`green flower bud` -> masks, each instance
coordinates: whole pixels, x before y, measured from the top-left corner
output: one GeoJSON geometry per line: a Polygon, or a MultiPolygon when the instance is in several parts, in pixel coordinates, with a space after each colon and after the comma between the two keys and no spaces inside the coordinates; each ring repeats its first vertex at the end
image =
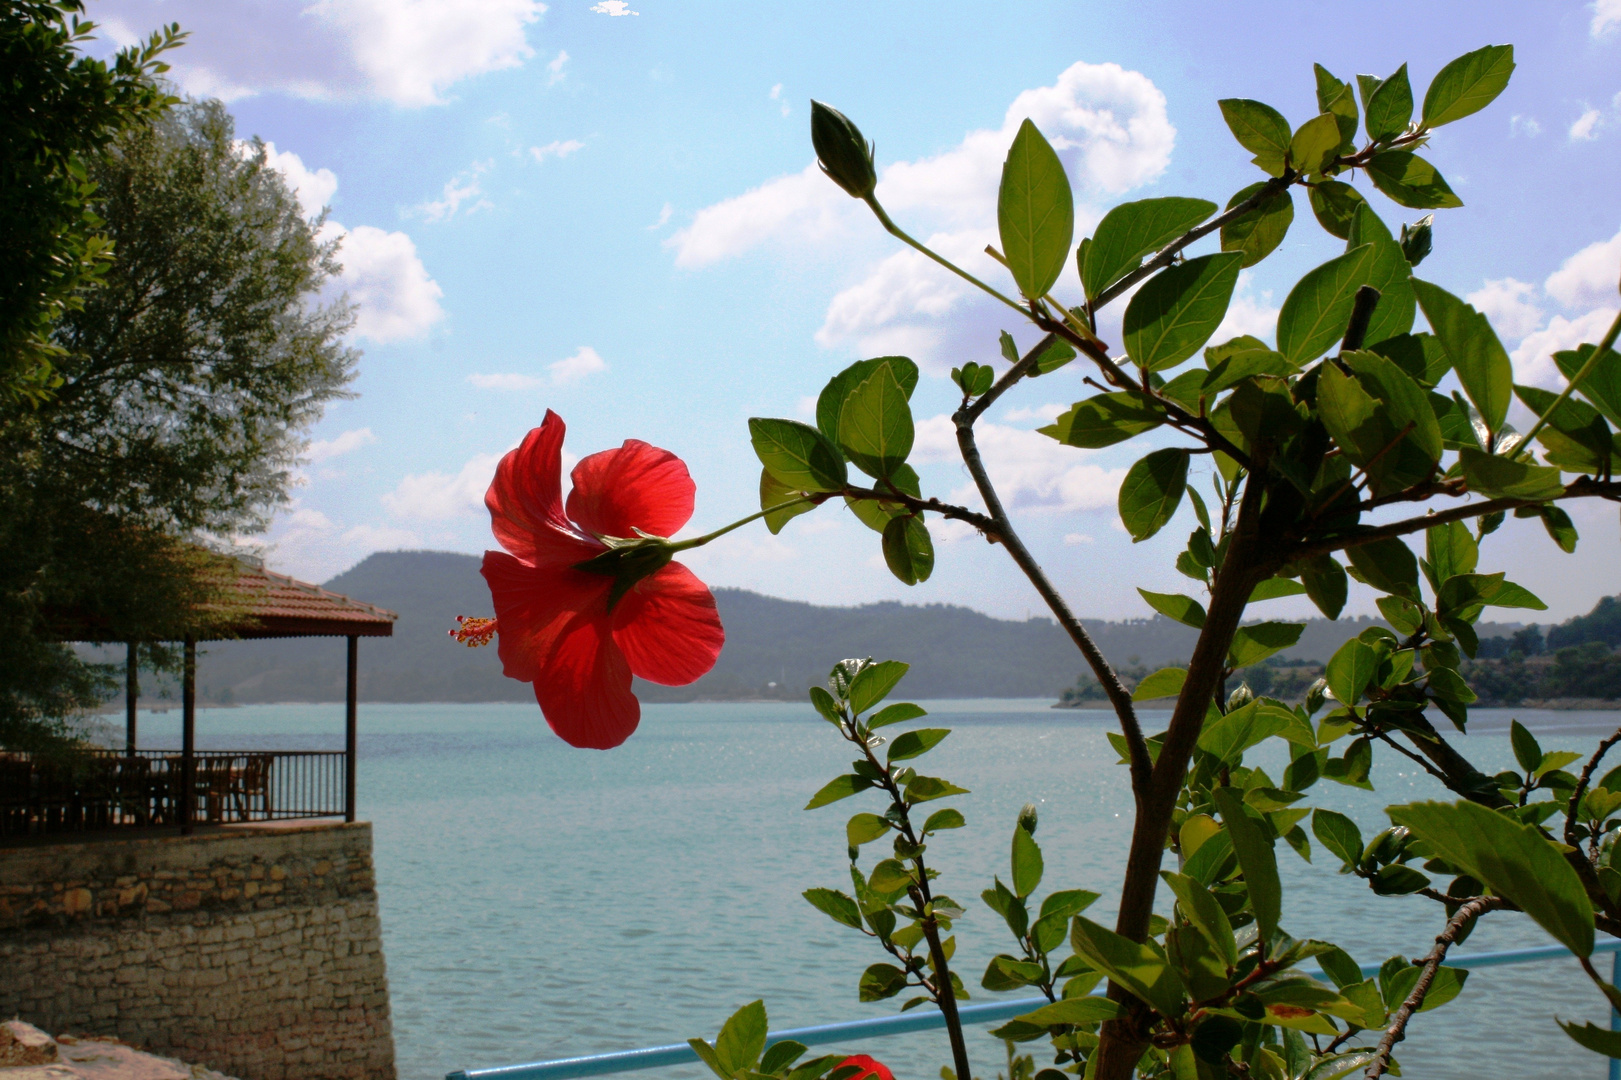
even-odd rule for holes
{"type": "Polygon", "coordinates": [[[1018,816],[1017,824],[1024,829],[1029,835],[1033,836],[1036,830],[1038,822],[1037,807],[1033,804],[1026,803],[1021,809],[1018,816]]]}
{"type": "Polygon", "coordinates": [[[1309,687],[1304,702],[1307,714],[1310,715],[1321,709],[1325,701],[1327,686],[1326,679],[1318,678],[1309,687]]]}
{"type": "Polygon", "coordinates": [[[1414,268],[1430,253],[1432,245],[1432,228],[1434,214],[1427,215],[1418,222],[1410,226],[1403,224],[1400,242],[1405,259],[1414,268]]]}
{"type": "Polygon", "coordinates": [[[813,145],[822,171],[852,197],[864,198],[872,193],[876,183],[873,160],[873,145],[865,141],[859,129],[839,111],[814,99],[811,104],[811,130],[813,145]]]}
{"type": "Polygon", "coordinates": [[[1229,695],[1226,711],[1230,713],[1251,703],[1255,695],[1245,681],[1229,695]]]}

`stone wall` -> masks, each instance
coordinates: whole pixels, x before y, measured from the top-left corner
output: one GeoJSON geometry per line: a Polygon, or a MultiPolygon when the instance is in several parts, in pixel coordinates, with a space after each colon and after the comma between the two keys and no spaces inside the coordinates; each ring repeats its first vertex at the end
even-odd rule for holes
{"type": "Polygon", "coordinates": [[[111,839],[0,849],[0,1018],[19,1017],[46,1030],[105,1035],[250,1080],[394,1080],[393,1042],[367,823],[302,823],[296,826],[232,827],[193,835],[111,839]]]}

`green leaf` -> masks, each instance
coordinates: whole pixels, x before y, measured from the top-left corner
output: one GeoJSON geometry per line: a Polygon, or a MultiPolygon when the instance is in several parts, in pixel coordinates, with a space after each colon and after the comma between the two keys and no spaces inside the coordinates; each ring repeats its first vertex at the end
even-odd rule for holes
{"type": "Polygon", "coordinates": [[[1478,804],[1424,802],[1389,808],[1391,821],[1408,827],[1436,856],[1461,869],[1525,911],[1536,923],[1579,956],[1590,956],[1594,942],[1594,913],[1578,875],[1557,847],[1541,835],[1535,826],[1519,824],[1478,804]]]}
{"type": "Polygon", "coordinates": [[[889,366],[909,400],[918,382],[918,370],[915,363],[908,358],[899,356],[888,356],[857,361],[829,380],[818,398],[816,416],[818,428],[836,445],[840,443],[839,422],[845,399],[853,388],[872,376],[880,366],[889,366]]]}
{"type": "Polygon", "coordinates": [[[1281,890],[1273,848],[1257,819],[1251,817],[1238,792],[1231,787],[1216,787],[1211,794],[1232,842],[1243,873],[1252,911],[1255,915],[1260,941],[1264,944],[1270,940],[1277,929],[1281,911],[1281,890]]]}
{"type": "Polygon", "coordinates": [[[1323,112],[1300,126],[1292,136],[1289,152],[1290,162],[1297,171],[1309,174],[1320,174],[1336,155],[1340,147],[1342,139],[1338,118],[1333,113],[1323,112]]]}
{"type": "Polygon", "coordinates": [[[753,1067],[759,1060],[767,1035],[767,1014],[762,1001],[756,1000],[739,1009],[722,1027],[714,1047],[716,1057],[729,1075],[753,1067]]]}
{"type": "Polygon", "coordinates": [[[1492,497],[1510,497],[1537,500],[1556,498],[1564,492],[1564,485],[1558,468],[1535,465],[1465,447],[1459,450],[1459,460],[1471,491],[1492,497]]]}
{"type": "Polygon", "coordinates": [[[882,895],[891,895],[903,892],[913,883],[914,879],[910,871],[899,860],[891,858],[882,860],[874,866],[869,878],[869,885],[873,892],[882,895]]]}
{"type": "Polygon", "coordinates": [[[1273,577],[1260,582],[1251,592],[1249,602],[1254,603],[1291,596],[1304,594],[1306,590],[1302,584],[1289,578],[1273,577]]]}
{"type": "Polygon", "coordinates": [[[724,1069],[712,1046],[706,1041],[699,1039],[688,1039],[688,1044],[702,1061],[722,1080],[733,1080],[733,1076],[724,1069]]]}
{"type": "Polygon", "coordinates": [[[914,776],[907,784],[904,790],[908,800],[914,803],[924,802],[953,795],[970,793],[966,789],[937,778],[922,776],[914,776]]]}
{"type": "Polygon", "coordinates": [[[1020,1021],[1041,1026],[1074,1025],[1097,1023],[1118,1018],[1124,1015],[1124,1010],[1116,1003],[1102,996],[1089,996],[1080,998],[1070,998],[1058,1001],[1016,1018],[1020,1021]]]}
{"type": "Polygon", "coordinates": [[[1255,154],[1254,163],[1274,177],[1283,175],[1286,157],[1290,147],[1293,134],[1287,120],[1276,110],[1260,102],[1247,99],[1224,99],[1218,102],[1225,121],[1241,146],[1255,154]]]}
{"type": "MultiPolygon", "coordinates": [[[[1222,226],[1220,232],[1221,251],[1239,252],[1242,256],[1241,267],[1246,268],[1263,260],[1283,241],[1294,219],[1294,206],[1292,196],[1287,188],[1263,200],[1244,214],[1222,226]]],[[[1265,182],[1258,182],[1241,190],[1230,199],[1225,209],[1229,210],[1252,197],[1265,186],[1265,182]]]]}
{"type": "Polygon", "coordinates": [[[945,808],[932,813],[927,819],[924,826],[924,834],[964,827],[966,823],[964,817],[959,811],[949,808],[945,808]]]}
{"type": "Polygon", "coordinates": [[[1342,181],[1325,179],[1311,186],[1309,190],[1309,199],[1314,215],[1324,230],[1341,239],[1348,239],[1356,211],[1360,207],[1366,205],[1365,199],[1357,189],[1342,181]]]}
{"type": "Polygon", "coordinates": [[[766,1050],[760,1062],[759,1072],[769,1076],[780,1074],[809,1049],[805,1044],[789,1039],[773,1043],[766,1050]]]}
{"type": "Polygon", "coordinates": [[[1022,295],[1033,300],[1044,296],[1056,282],[1068,258],[1073,235],[1074,213],[1071,189],[1063,165],[1047,140],[1028,118],[1021,125],[1005,159],[998,199],[998,222],[1003,256],[1022,295]]]}
{"type": "MultiPolygon", "coordinates": [[[[1621,428],[1621,354],[1608,349],[1576,391],[1593,404],[1609,422],[1621,428]]],[[[1592,355],[1596,345],[1586,344],[1575,350],[1560,351],[1552,354],[1556,364],[1567,380],[1574,378],[1592,355]]]]}
{"type": "Polygon", "coordinates": [[[804,891],[803,895],[808,902],[838,922],[855,929],[862,929],[861,914],[854,900],[840,891],[822,888],[815,888],[804,891]]]}
{"type": "Polygon", "coordinates": [[[1461,119],[1483,108],[1496,98],[1506,86],[1515,67],[1512,44],[1485,47],[1459,57],[1445,65],[1432,81],[1426,93],[1422,109],[1422,125],[1431,129],[1461,119]]]}
{"type": "Polygon", "coordinates": [[[1594,1052],[1612,1058],[1621,1058],[1621,1032],[1602,1028],[1589,1022],[1579,1027],[1573,1022],[1557,1021],[1562,1029],[1577,1043],[1594,1052]]]}
{"type": "Polygon", "coordinates": [[[812,686],[809,691],[809,696],[814,706],[825,719],[836,726],[842,727],[843,719],[837,703],[829,692],[821,687],[812,686]]]}
{"type": "Polygon", "coordinates": [[[1168,448],[1151,452],[1132,466],[1120,487],[1118,505],[1121,521],[1135,542],[1146,540],[1158,532],[1174,515],[1186,487],[1189,453],[1186,449],[1168,448]]]}
{"type": "Polygon", "coordinates": [[[1377,88],[1366,99],[1364,127],[1369,137],[1375,141],[1391,139],[1404,133],[1412,117],[1414,103],[1405,62],[1393,75],[1379,83],[1377,88]]]}
{"type": "MultiPolygon", "coordinates": [[[[1077,355],[1073,347],[1063,340],[1054,337],[1038,355],[1032,376],[1047,374],[1060,368],[1072,361],[1077,355]]],[[[987,374],[982,392],[990,390],[991,380],[987,374]]]]}
{"type": "Polygon", "coordinates": [[[1349,460],[1367,471],[1376,495],[1393,494],[1430,477],[1444,449],[1443,433],[1424,390],[1396,364],[1374,352],[1358,350],[1341,353],[1340,362],[1351,374],[1344,374],[1337,365],[1326,365],[1318,378],[1318,414],[1349,460]]]}
{"type": "Polygon", "coordinates": [[[1205,349],[1208,369],[1192,368],[1178,375],[1160,389],[1161,394],[1179,402],[1190,412],[1206,413],[1218,394],[1252,376],[1281,376],[1293,374],[1297,368],[1279,353],[1261,347],[1226,353],[1219,358],[1212,358],[1217,349],[1205,349]]]}
{"type": "Polygon", "coordinates": [[[863,777],[852,774],[848,774],[835,778],[818,791],[806,805],[805,810],[818,808],[851,796],[873,786],[873,782],[863,777]]]}
{"type": "Polygon", "coordinates": [[[896,723],[908,721],[927,715],[927,711],[918,705],[911,703],[896,703],[885,707],[867,721],[868,730],[874,730],[896,723]]]}
{"type": "Polygon", "coordinates": [[[1229,651],[1229,666],[1236,668],[1249,667],[1297,643],[1305,625],[1272,621],[1250,624],[1238,628],[1235,632],[1229,651]]]}
{"type": "Polygon", "coordinates": [[[1188,876],[1167,871],[1160,874],[1175,894],[1184,919],[1195,927],[1210,943],[1229,969],[1235,967],[1238,960],[1238,953],[1231,924],[1224,910],[1212,894],[1197,880],[1188,876]]]}
{"type": "Polygon", "coordinates": [[[1343,862],[1342,872],[1348,872],[1354,869],[1360,860],[1364,845],[1360,830],[1352,819],[1335,811],[1319,808],[1313,811],[1312,832],[1320,842],[1343,862]]]}
{"type": "Polygon", "coordinates": [[[1233,252],[1222,252],[1196,258],[1168,268],[1148,280],[1131,299],[1123,319],[1123,332],[1127,352],[1133,361],[1151,371],[1165,370],[1192,358],[1209,339],[1225,316],[1244,256],[1233,252]]]}
{"type": "Polygon", "coordinates": [[[1309,598],[1327,618],[1336,620],[1348,598],[1348,580],[1343,566],[1330,555],[1322,555],[1302,566],[1301,580],[1309,598]]]}
{"type": "Polygon", "coordinates": [[[1453,522],[1426,529],[1426,558],[1433,573],[1430,583],[1438,589],[1441,584],[1456,575],[1474,573],[1478,562],[1479,545],[1467,526],[1461,522],[1453,522]]]}
{"type": "Polygon", "coordinates": [[[1370,180],[1386,196],[1404,207],[1419,209],[1454,208],[1463,205],[1436,168],[1424,158],[1406,151],[1390,150],[1373,155],[1366,167],[1370,180]]]}
{"type": "MultiPolygon", "coordinates": [[[[762,469],[759,485],[761,510],[766,510],[792,500],[802,493],[784,485],[773,476],[769,470],[762,469]]],[[[789,520],[816,508],[816,503],[804,502],[797,505],[765,515],[764,520],[772,535],[778,534],[789,520]]]]}
{"type": "Polygon", "coordinates": [[[1378,652],[1357,637],[1343,643],[1326,666],[1324,676],[1335,699],[1348,706],[1357,704],[1377,669],[1379,658],[1378,652]]]}
{"type": "Polygon", "coordinates": [[[924,728],[905,732],[894,739],[889,748],[887,759],[891,763],[918,757],[930,750],[950,734],[950,729],[932,729],[924,728]]]}
{"type": "Polygon", "coordinates": [[[1345,553],[1361,579],[1378,590],[1419,602],[1417,559],[1404,542],[1397,538],[1387,538],[1347,548],[1345,553]]]}
{"type": "MultiPolygon", "coordinates": [[[[1368,284],[1380,292],[1380,298],[1364,334],[1362,348],[1369,348],[1388,339],[1408,334],[1414,323],[1417,304],[1412,285],[1411,269],[1399,245],[1390,235],[1371,207],[1364,203],[1355,212],[1349,243],[1354,247],[1366,242],[1374,245],[1374,263],[1368,284]]],[[[1407,372],[1414,377],[1423,373],[1407,372]]]]}
{"type": "Polygon", "coordinates": [[[913,448],[914,427],[907,396],[890,365],[884,363],[870,376],[852,388],[846,397],[840,413],[839,434],[840,447],[857,466],[875,478],[888,478],[903,464],[913,448]]]}
{"type": "Polygon", "coordinates": [[[1344,154],[1354,153],[1355,139],[1359,115],[1354,90],[1329,72],[1319,64],[1314,64],[1318,106],[1321,111],[1335,116],[1340,137],[1338,152],[1344,154]]]}
{"type": "Polygon", "coordinates": [[[1229,713],[1208,721],[1199,736],[1197,746],[1228,766],[1237,765],[1247,749],[1283,732],[1290,727],[1294,718],[1292,713],[1280,707],[1255,700],[1229,713]]]}
{"type": "Polygon", "coordinates": [[[848,846],[858,847],[884,836],[891,828],[890,822],[880,816],[869,813],[862,813],[853,816],[847,823],[846,829],[848,846]]]}
{"type": "Polygon", "coordinates": [[[1157,427],[1164,422],[1164,412],[1141,394],[1121,391],[1097,395],[1077,403],[1069,410],[1058,417],[1055,423],[1036,430],[1063,444],[1080,448],[1093,449],[1110,446],[1157,427]]]}
{"type": "Polygon", "coordinates": [[[1040,918],[1056,916],[1067,919],[1087,908],[1099,898],[1099,894],[1088,890],[1075,889],[1054,891],[1045,898],[1040,908],[1040,918]]]}
{"type": "Polygon", "coordinates": [[[783,419],[751,418],[749,424],[752,444],[766,471],[785,487],[795,490],[815,492],[840,491],[846,485],[847,475],[843,458],[839,451],[818,429],[797,421],[783,419]]]}
{"type": "Polygon", "coordinates": [[[1435,285],[1414,278],[1413,285],[1418,301],[1468,395],[1489,429],[1494,432],[1502,427],[1512,395],[1512,364],[1498,337],[1485,316],[1463,301],[1435,285]]]}
{"type": "Polygon", "coordinates": [[[1349,323],[1356,291],[1370,279],[1375,261],[1374,247],[1370,244],[1355,249],[1309,271],[1292,289],[1279,314],[1277,336],[1279,351],[1297,366],[1316,358],[1342,338],[1349,323]]]}
{"type": "MultiPolygon", "coordinates": [[[[866,665],[856,675],[850,684],[848,697],[852,713],[859,715],[884,700],[909,670],[909,665],[903,662],[890,660],[866,665]]],[[[915,705],[901,708],[918,709],[915,705]]],[[[920,709],[916,715],[923,715],[920,709]]]]}
{"type": "Polygon", "coordinates": [[[1013,832],[1011,855],[1012,878],[1015,895],[1022,900],[1031,895],[1039,885],[1044,872],[1044,864],[1039,847],[1022,825],[1016,825],[1013,832]]]}
{"type": "Polygon", "coordinates": [[[1147,945],[1135,942],[1081,916],[1076,916],[1072,925],[1071,942],[1073,949],[1095,969],[1104,973],[1123,988],[1165,1015],[1175,1016],[1181,1012],[1184,990],[1180,977],[1159,953],[1147,945]]]}
{"type": "Polygon", "coordinates": [[[882,548],[886,563],[894,575],[905,584],[914,585],[927,580],[933,570],[934,556],[931,537],[919,515],[892,518],[884,530],[882,548]]]}
{"type": "Polygon", "coordinates": [[[1527,775],[1534,774],[1541,764],[1543,756],[1543,752],[1534,736],[1517,720],[1511,720],[1511,744],[1516,760],[1527,775]]]}
{"type": "Polygon", "coordinates": [[[1138,592],[1150,606],[1160,613],[1178,622],[1196,629],[1202,629],[1206,618],[1206,611],[1199,602],[1189,597],[1179,594],[1161,594],[1139,588],[1138,592]]]}
{"type": "Polygon", "coordinates": [[[887,999],[901,993],[907,986],[907,976],[902,970],[890,964],[876,963],[866,969],[859,982],[859,998],[863,1003],[887,999]]]}
{"type": "Polygon", "coordinates": [[[1127,202],[1111,209],[1100,222],[1087,248],[1080,269],[1082,284],[1088,299],[1095,298],[1116,281],[1140,266],[1142,259],[1206,220],[1216,209],[1215,204],[1203,199],[1164,197],[1127,202]]]}
{"type": "Polygon", "coordinates": [[[1179,668],[1165,668],[1148,675],[1139,682],[1133,692],[1132,697],[1133,701],[1146,701],[1174,697],[1179,695],[1187,674],[1186,670],[1179,668]]]}

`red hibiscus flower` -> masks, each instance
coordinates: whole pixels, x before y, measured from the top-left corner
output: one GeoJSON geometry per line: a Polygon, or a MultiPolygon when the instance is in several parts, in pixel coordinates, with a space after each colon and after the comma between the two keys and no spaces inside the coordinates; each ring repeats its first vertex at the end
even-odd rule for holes
{"type": "Polygon", "coordinates": [[[854,1055],[844,1059],[828,1074],[841,1080],[894,1080],[893,1073],[885,1066],[868,1055],[854,1055]],[[851,1073],[844,1071],[852,1067],[862,1071],[851,1073]]]}
{"type": "Polygon", "coordinates": [[[505,551],[487,551],[482,566],[495,608],[499,653],[506,676],[530,683],[550,728],[572,746],[606,749],[620,745],[639,726],[639,703],[630,690],[632,675],[663,685],[689,684],[713,668],[725,638],[711,592],[691,571],[674,561],[666,538],[686,524],[693,511],[695,486],[684,464],[674,454],[637,440],[582,459],[572,472],[573,489],[565,507],[561,492],[562,419],[548,409],[543,424],[501,460],[486,498],[494,535],[505,551]]]}

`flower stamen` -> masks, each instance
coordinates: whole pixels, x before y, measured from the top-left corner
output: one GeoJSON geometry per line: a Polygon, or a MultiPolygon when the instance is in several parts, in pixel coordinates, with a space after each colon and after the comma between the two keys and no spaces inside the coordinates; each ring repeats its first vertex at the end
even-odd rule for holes
{"type": "Polygon", "coordinates": [[[488,645],[498,631],[497,620],[493,618],[487,618],[458,615],[456,619],[457,627],[448,631],[449,636],[470,648],[488,645]]]}

